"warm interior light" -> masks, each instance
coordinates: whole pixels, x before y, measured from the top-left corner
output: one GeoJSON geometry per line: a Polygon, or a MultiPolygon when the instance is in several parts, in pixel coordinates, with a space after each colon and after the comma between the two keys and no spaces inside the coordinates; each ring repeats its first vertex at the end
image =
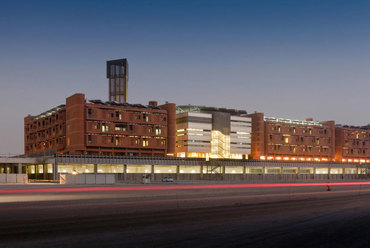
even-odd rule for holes
{"type": "Polygon", "coordinates": [[[281,157],[276,157],[276,160],[281,160],[281,157]]]}
{"type": "Polygon", "coordinates": [[[289,157],[284,157],[284,160],[289,160],[289,157]]]}
{"type": "Polygon", "coordinates": [[[261,161],[262,160],[265,160],[266,159],[265,156],[260,156],[261,161]]]}

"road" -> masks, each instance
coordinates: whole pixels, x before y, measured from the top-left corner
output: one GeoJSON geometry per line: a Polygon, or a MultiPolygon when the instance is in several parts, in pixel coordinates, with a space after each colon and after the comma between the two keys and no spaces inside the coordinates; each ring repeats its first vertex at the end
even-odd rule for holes
{"type": "Polygon", "coordinates": [[[0,247],[370,247],[370,185],[345,185],[331,186],[330,192],[326,186],[243,188],[231,188],[216,186],[212,188],[159,188],[147,189],[142,186],[100,187],[71,187],[50,185],[10,186],[0,185],[0,247]],[[31,190],[35,191],[16,191],[12,193],[1,190],[31,190]],[[40,189],[51,189],[47,192],[37,191],[40,189]]]}

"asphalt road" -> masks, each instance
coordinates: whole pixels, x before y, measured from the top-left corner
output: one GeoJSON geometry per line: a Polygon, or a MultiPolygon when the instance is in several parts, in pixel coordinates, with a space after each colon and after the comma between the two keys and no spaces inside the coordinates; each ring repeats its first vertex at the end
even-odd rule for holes
{"type": "MultiPolygon", "coordinates": [[[[370,185],[357,185],[355,186],[332,186],[329,192],[325,186],[303,187],[249,188],[233,188],[146,190],[65,192],[48,192],[4,193],[0,194],[0,247],[370,247],[370,185]]],[[[0,186],[0,189],[43,188],[62,188],[58,186],[32,186],[0,186]]]]}

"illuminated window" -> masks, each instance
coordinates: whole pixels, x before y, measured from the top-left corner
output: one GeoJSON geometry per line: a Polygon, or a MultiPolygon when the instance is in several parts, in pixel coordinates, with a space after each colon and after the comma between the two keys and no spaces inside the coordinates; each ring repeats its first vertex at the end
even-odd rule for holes
{"type": "Polygon", "coordinates": [[[115,131],[126,131],[127,127],[125,124],[117,124],[115,127],[115,131]]]}
{"type": "Polygon", "coordinates": [[[156,128],[156,135],[161,135],[162,133],[160,128],[156,128]]]}
{"type": "Polygon", "coordinates": [[[143,121],[148,122],[149,120],[148,115],[144,113],[143,116],[143,121]]]}
{"type": "Polygon", "coordinates": [[[229,135],[225,135],[219,131],[217,130],[213,130],[211,133],[211,157],[214,158],[229,158],[230,156],[230,137],[229,135]]]}
{"type": "Polygon", "coordinates": [[[287,137],[284,138],[285,143],[289,143],[289,138],[287,137]]]}
{"type": "Polygon", "coordinates": [[[109,128],[108,129],[108,125],[103,124],[102,127],[102,132],[108,132],[109,128]]]}

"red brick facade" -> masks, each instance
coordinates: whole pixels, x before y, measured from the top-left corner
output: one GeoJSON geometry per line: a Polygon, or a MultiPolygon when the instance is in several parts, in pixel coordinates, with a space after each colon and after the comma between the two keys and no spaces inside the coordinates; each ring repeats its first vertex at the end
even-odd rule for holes
{"type": "Polygon", "coordinates": [[[174,140],[175,132],[176,105],[172,103],[167,103],[159,107],[127,104],[120,104],[112,102],[105,103],[100,101],[85,101],[85,94],[76,94],[66,99],[66,105],[59,106],[59,108],[51,110],[38,116],[27,116],[25,119],[25,154],[37,153],[46,151],[55,150],[59,153],[76,154],[119,155],[156,156],[165,156],[169,153],[174,152],[175,146],[174,140]]]}
{"type": "Polygon", "coordinates": [[[336,133],[336,147],[335,160],[345,162],[370,162],[370,127],[355,127],[341,126],[337,126],[335,131],[336,133]]]}
{"type": "Polygon", "coordinates": [[[334,121],[322,122],[319,123],[311,121],[295,121],[283,119],[265,118],[263,113],[255,113],[247,115],[252,118],[252,158],[257,159],[280,160],[324,161],[330,161],[334,159],[335,147],[335,132],[334,121]]]}

